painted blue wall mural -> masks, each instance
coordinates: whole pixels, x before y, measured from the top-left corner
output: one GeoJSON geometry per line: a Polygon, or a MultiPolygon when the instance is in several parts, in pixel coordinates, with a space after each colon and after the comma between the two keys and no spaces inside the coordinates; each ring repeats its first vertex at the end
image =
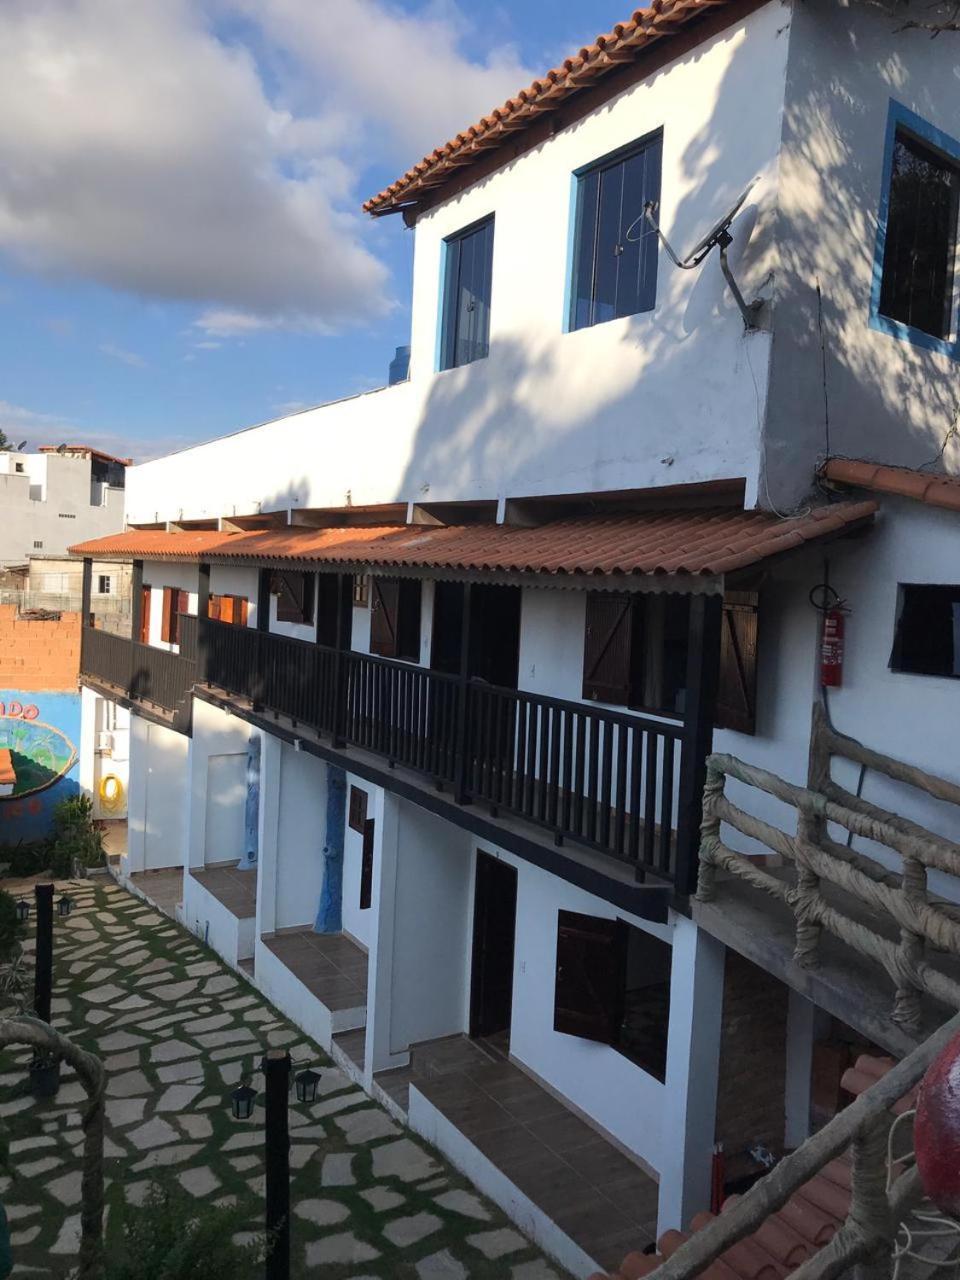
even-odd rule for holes
{"type": "Polygon", "coordinates": [[[245,812],[244,817],[244,852],[239,865],[241,869],[255,869],[258,861],[259,831],[259,810],[261,755],[261,739],[259,733],[253,733],[248,740],[247,747],[245,812]]]}
{"type": "Polygon", "coordinates": [[[54,806],[62,799],[79,792],[78,765],[80,726],[80,695],[71,693],[24,693],[0,688],[0,846],[40,838],[49,832],[54,806]]]}
{"type": "Polygon", "coordinates": [[[346,775],[343,769],[328,764],[326,768],[327,791],[325,844],[323,848],[324,876],[315,928],[318,933],[338,933],[342,927],[342,885],[345,829],[346,775]]]}

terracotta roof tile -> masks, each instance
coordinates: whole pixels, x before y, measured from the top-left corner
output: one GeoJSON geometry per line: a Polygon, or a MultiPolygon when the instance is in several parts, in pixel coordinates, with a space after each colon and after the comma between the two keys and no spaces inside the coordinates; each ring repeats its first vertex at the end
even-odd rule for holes
{"type": "Polygon", "coordinates": [[[657,40],[680,30],[711,9],[728,4],[733,0],[655,0],[651,6],[638,9],[628,18],[537,80],[452,139],[423,158],[397,180],[362,205],[366,213],[385,213],[417,197],[427,188],[439,184],[452,173],[507,142],[517,130],[527,127],[545,112],[555,110],[573,94],[593,85],[600,77],[618,69],[657,40]]]}
{"type": "Polygon", "coordinates": [[[840,458],[829,458],[822,467],[821,474],[827,480],[887,494],[911,498],[924,503],[960,512],[960,476],[953,476],[879,464],[863,460],[840,458]]]}
{"type": "Polygon", "coordinates": [[[874,501],[836,503],[784,521],[766,512],[726,509],[648,511],[637,515],[558,521],[529,529],[505,525],[309,528],[300,526],[244,532],[134,530],[77,544],[70,551],[99,558],[234,562],[286,562],[303,565],[362,565],[380,568],[508,572],[564,575],[720,575],[758,563],[871,519],[877,507],[874,501]]]}

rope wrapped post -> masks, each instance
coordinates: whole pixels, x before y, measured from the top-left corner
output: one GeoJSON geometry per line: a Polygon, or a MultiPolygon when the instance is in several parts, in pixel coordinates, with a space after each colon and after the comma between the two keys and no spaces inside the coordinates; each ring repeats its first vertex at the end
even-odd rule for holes
{"type": "Polygon", "coordinates": [[[820,811],[804,808],[798,811],[796,853],[797,878],[795,892],[791,895],[796,921],[794,961],[802,968],[815,970],[819,965],[819,946],[821,934],[818,912],[821,902],[821,880],[807,860],[803,848],[804,844],[815,845],[826,826],[820,811]]]}
{"type": "Polygon", "coordinates": [[[716,877],[717,855],[720,845],[720,819],[718,805],[724,794],[726,777],[723,769],[714,763],[714,756],[707,758],[706,778],[703,797],[697,892],[696,896],[699,901],[706,902],[714,901],[716,889],[716,877]]]}
{"type": "Polygon", "coordinates": [[[892,1270],[891,1245],[896,1229],[887,1193],[887,1147],[892,1118],[889,1112],[884,1112],[866,1122],[854,1139],[852,1146],[852,1169],[850,1223],[860,1236],[865,1248],[855,1269],[855,1280],[889,1280],[892,1270]]]}
{"type": "MultiPolygon", "coordinates": [[[[898,974],[894,1008],[891,1018],[909,1031],[916,1033],[920,1030],[922,986],[916,976],[918,968],[924,957],[924,939],[920,933],[905,926],[901,926],[897,970],[898,974]]],[[[927,874],[925,866],[918,859],[904,858],[902,872],[902,894],[906,905],[916,910],[921,909],[927,904],[927,874]]]]}
{"type": "Polygon", "coordinates": [[[74,1068],[87,1094],[87,1103],[81,1118],[84,1141],[81,1192],[81,1235],[77,1280],[98,1280],[102,1273],[104,1189],[103,1158],[105,1073],[100,1059],[81,1049],[71,1040],[33,1016],[19,1015],[0,1022],[0,1046],[25,1045],[60,1058],[74,1068]]]}

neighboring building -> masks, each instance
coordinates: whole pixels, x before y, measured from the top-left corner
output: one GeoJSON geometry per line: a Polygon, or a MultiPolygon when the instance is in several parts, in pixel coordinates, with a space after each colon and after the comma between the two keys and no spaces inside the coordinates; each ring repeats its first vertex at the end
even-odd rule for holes
{"type": "MultiPolygon", "coordinates": [[[[578,1277],[607,1267],[710,1206],[715,1143],[723,1142],[731,1183],[759,1171],[752,1150],[796,1147],[839,1104],[842,1068],[861,1045],[903,1056],[924,1030],[880,1014],[886,975],[876,964],[815,977],[792,962],[793,930],[761,902],[726,911],[695,900],[707,756],[713,749],[806,783],[813,705],[827,706],[837,729],[943,778],[933,796],[904,788],[900,773],[838,761],[845,795],[960,843],[955,729],[960,709],[960,487],[953,448],[957,296],[953,270],[960,150],[953,49],[868,7],[670,0],[629,20],[423,161],[367,206],[376,215],[399,211],[416,233],[409,380],[212,442],[130,470],[126,533],[81,544],[88,593],[99,557],[132,564],[132,638],[84,630],[84,721],[106,702],[131,712],[128,876],[183,866],[183,919],[478,1183],[578,1277]],[[742,314],[720,268],[721,239],[694,271],[676,270],[644,211],[683,252],[757,180],[731,223],[728,268],[747,302],[742,314]],[[835,591],[849,609],[842,679],[822,634],[835,591]],[[913,222],[911,212],[936,194],[937,217],[913,222]]],[[[796,823],[797,813],[752,785],[730,783],[729,796],[767,824],[796,823]]],[[[861,832],[830,849],[858,869],[880,854],[861,832]]],[[[724,829],[763,868],[780,847],[724,829]]],[[[956,899],[954,880],[940,875],[936,891],[956,899]]]]}
{"type": "Polygon", "coordinates": [[[32,556],[65,556],[69,546],[80,539],[105,535],[123,528],[125,474],[131,459],[119,459],[84,445],[42,446],[35,454],[0,450],[0,512],[3,516],[0,532],[0,567],[26,564],[32,556]]]}

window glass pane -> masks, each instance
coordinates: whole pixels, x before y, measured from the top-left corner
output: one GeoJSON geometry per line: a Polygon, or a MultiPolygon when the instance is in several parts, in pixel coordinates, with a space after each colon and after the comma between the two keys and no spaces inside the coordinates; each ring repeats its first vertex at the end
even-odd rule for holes
{"type": "Polygon", "coordinates": [[[659,200],[662,150],[662,138],[659,134],[625,157],[600,164],[583,174],[579,180],[571,325],[574,329],[651,309],[655,306],[658,253],[657,235],[643,221],[644,203],[659,200]]]}
{"type": "Polygon", "coordinates": [[[601,323],[615,317],[618,268],[620,249],[620,231],[624,165],[620,163],[600,173],[600,180],[594,294],[594,323],[601,323]]]}
{"type": "Polygon", "coordinates": [[[895,671],[941,676],[960,677],[960,585],[921,585],[909,584],[900,586],[900,607],[891,666],[895,671]]]}
{"type": "Polygon", "coordinates": [[[463,365],[488,354],[493,235],[492,218],[476,229],[447,242],[447,256],[441,351],[441,369],[463,365]]]}
{"type": "Polygon", "coordinates": [[[658,243],[656,235],[643,216],[645,202],[659,197],[662,142],[658,140],[624,162],[621,240],[622,252],[619,259],[616,311],[617,316],[625,316],[652,309],[655,305],[658,243]]]}
{"type": "Polygon", "coordinates": [[[881,314],[938,337],[948,337],[952,329],[952,304],[959,182],[958,171],[933,152],[906,135],[896,135],[889,192],[880,305],[881,314]]]}
{"type": "Polygon", "coordinates": [[[597,231],[597,217],[600,175],[598,170],[593,170],[582,178],[578,185],[577,234],[578,238],[575,250],[574,270],[575,274],[573,309],[571,328],[577,329],[591,325],[593,321],[594,272],[597,231]]]}
{"type": "Polygon", "coordinates": [[[627,934],[625,985],[622,1020],[616,1045],[623,1054],[661,1081],[666,1078],[666,1055],[669,1023],[672,950],[668,944],[632,926],[625,926],[627,934]]]}

